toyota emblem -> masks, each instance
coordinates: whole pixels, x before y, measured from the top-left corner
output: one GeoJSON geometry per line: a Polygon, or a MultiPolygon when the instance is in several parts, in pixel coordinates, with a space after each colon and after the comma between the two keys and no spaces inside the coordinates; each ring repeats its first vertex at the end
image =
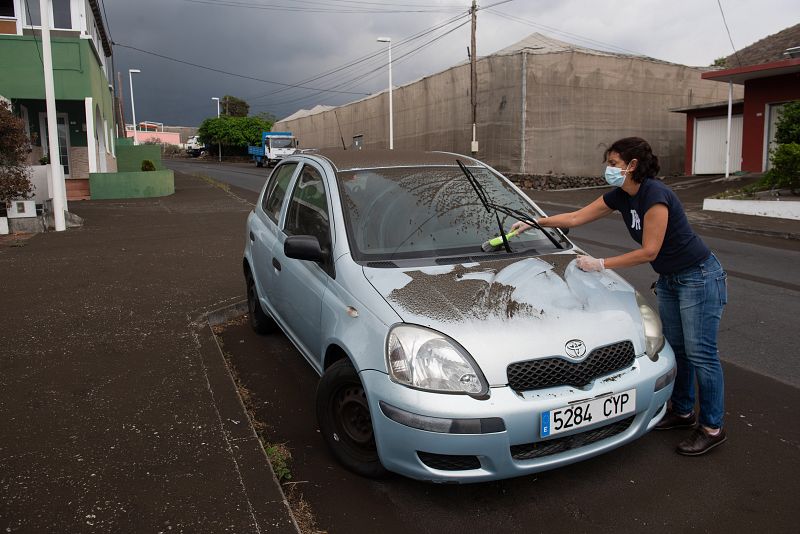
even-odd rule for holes
{"type": "Polygon", "coordinates": [[[584,342],[578,339],[574,339],[567,342],[565,346],[566,355],[571,358],[577,360],[582,359],[586,354],[587,350],[584,342]]]}

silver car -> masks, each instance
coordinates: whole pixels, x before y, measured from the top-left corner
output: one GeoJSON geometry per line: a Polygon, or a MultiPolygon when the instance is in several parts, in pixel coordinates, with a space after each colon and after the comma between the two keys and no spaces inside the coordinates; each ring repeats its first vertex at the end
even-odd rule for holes
{"type": "Polygon", "coordinates": [[[334,457],[351,471],[374,478],[390,471],[420,480],[463,483],[500,479],[538,472],[590,458],[641,437],[663,417],[675,377],[675,358],[662,333],[659,317],[626,281],[610,270],[591,274],[578,270],[574,261],[579,251],[559,229],[532,229],[494,248],[481,246],[520,219],[530,220],[544,213],[502,174],[470,157],[455,154],[372,150],[338,150],[291,156],[273,170],[248,221],[243,262],[252,327],[264,335],[279,326],[321,377],[315,398],[319,428],[334,457]]]}

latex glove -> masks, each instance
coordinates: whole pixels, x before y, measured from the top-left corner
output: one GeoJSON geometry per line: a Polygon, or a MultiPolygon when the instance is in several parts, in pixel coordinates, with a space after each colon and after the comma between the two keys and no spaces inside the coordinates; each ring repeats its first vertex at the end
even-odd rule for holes
{"type": "Polygon", "coordinates": [[[511,231],[517,235],[526,231],[533,227],[532,226],[522,221],[518,221],[511,226],[511,231]]]}
{"type": "Polygon", "coordinates": [[[600,258],[601,259],[596,258],[586,255],[582,255],[577,257],[576,263],[578,267],[582,270],[586,272],[599,272],[605,269],[604,263],[604,259],[600,258]]]}

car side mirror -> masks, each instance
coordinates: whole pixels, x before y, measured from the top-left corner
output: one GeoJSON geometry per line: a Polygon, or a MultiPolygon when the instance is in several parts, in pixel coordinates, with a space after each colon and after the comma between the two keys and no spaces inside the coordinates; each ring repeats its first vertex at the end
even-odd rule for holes
{"type": "Polygon", "coordinates": [[[321,248],[317,237],[309,235],[288,236],[284,243],[284,253],[286,257],[296,259],[316,262],[322,264],[325,260],[325,255],[321,248]]]}

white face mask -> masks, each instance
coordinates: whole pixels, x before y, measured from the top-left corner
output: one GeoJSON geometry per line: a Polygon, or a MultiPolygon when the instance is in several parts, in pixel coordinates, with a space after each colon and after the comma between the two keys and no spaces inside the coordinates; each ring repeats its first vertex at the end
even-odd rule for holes
{"type": "Polygon", "coordinates": [[[607,166],[604,174],[604,177],[608,184],[615,187],[620,187],[624,183],[626,175],[630,166],[629,163],[624,171],[616,167],[607,166]]]}

